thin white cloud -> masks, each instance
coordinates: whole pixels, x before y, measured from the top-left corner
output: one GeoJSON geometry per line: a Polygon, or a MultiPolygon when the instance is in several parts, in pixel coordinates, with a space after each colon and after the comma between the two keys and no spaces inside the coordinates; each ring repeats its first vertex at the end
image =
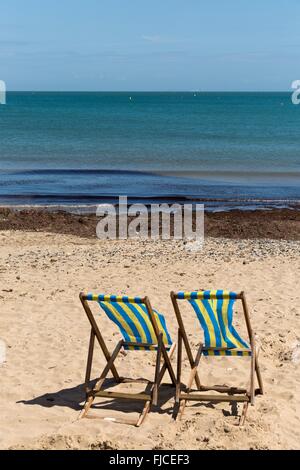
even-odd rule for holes
{"type": "Polygon", "coordinates": [[[0,38],[0,46],[26,46],[32,43],[29,43],[31,42],[20,40],[1,40],[0,38]]]}
{"type": "Polygon", "coordinates": [[[155,44],[174,44],[179,43],[186,42],[186,40],[181,38],[181,39],[156,34],[154,35],[142,35],[142,39],[145,41],[155,44]]]}
{"type": "Polygon", "coordinates": [[[162,36],[158,35],[143,35],[142,38],[143,39],[146,41],[153,43],[159,43],[164,42],[162,36]]]}

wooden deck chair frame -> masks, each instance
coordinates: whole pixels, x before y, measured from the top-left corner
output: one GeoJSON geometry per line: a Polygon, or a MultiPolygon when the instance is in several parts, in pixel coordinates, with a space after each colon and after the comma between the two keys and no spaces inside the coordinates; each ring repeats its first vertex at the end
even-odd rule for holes
{"type": "MultiPolygon", "coordinates": [[[[244,404],[239,424],[243,425],[245,421],[249,403],[254,406],[255,395],[262,395],[264,392],[262,379],[258,361],[258,356],[255,344],[255,339],[250,320],[250,317],[245,295],[243,291],[236,295],[236,299],[241,300],[250,346],[251,354],[250,377],[250,384],[249,389],[223,386],[206,386],[201,383],[198,372],[198,368],[203,351],[208,350],[223,351],[230,348],[206,348],[201,343],[194,359],[188,339],[179,307],[177,294],[173,290],[170,294],[178,324],[177,367],[176,402],[178,407],[177,420],[182,418],[187,401],[222,402],[243,402],[244,404]],[[191,368],[191,370],[185,392],[182,392],[181,374],[182,364],[182,347],[183,343],[185,348],[191,368]],[[215,391],[220,393],[220,395],[213,394],[211,395],[191,393],[194,391],[215,391]],[[256,373],[259,388],[255,389],[255,375],[256,373]],[[192,385],[195,380],[197,389],[192,391],[192,385]]],[[[239,349],[241,352],[246,350],[239,349]]]]}
{"type": "Polygon", "coordinates": [[[166,371],[168,371],[173,385],[176,386],[176,377],[171,364],[171,360],[176,348],[176,343],[173,343],[168,353],[162,339],[162,333],[160,333],[153,310],[148,297],[145,297],[141,299],[146,308],[157,339],[157,344],[130,342],[120,340],[112,353],[110,354],[95,319],[88,302],[87,295],[81,292],[79,297],[91,326],[85,381],[86,401],[79,418],[86,417],[94,401],[95,397],[100,397],[116,399],[139,400],[145,402],[144,407],[137,421],[133,421],[107,418],[100,418],[124,424],[130,424],[138,427],[142,424],[150,410],[152,404],[157,406],[159,388],[166,371]],[[156,362],[154,380],[150,381],[145,379],[134,379],[121,377],[118,373],[114,363],[119,353],[124,346],[156,347],[156,362]],[[110,371],[111,371],[116,383],[146,383],[151,390],[140,393],[125,393],[101,390],[105,380],[110,371]],[[93,358],[94,353],[95,339],[97,340],[107,362],[93,389],[88,388],[91,377],[93,358]],[[161,361],[163,361],[163,365],[161,367],[161,361]]]}

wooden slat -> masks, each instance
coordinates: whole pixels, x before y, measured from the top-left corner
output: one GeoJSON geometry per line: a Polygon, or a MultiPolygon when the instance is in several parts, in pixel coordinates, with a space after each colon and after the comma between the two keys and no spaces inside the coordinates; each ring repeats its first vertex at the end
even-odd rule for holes
{"type": "Polygon", "coordinates": [[[139,400],[146,401],[151,400],[151,396],[152,395],[143,393],[135,394],[118,392],[102,391],[98,391],[100,392],[96,392],[92,395],[99,397],[110,398],[128,399],[135,400],[139,400]]]}
{"type": "MultiPolygon", "coordinates": [[[[200,389],[202,391],[216,391],[220,393],[232,393],[243,394],[247,393],[247,389],[239,388],[235,387],[219,386],[201,386],[200,389]]],[[[197,391],[199,390],[194,390],[197,391]]]]}
{"type": "Polygon", "coordinates": [[[134,342],[123,342],[124,346],[130,346],[147,347],[158,347],[158,344],[156,343],[150,343],[134,342]]]}
{"type": "Polygon", "coordinates": [[[248,396],[243,396],[225,395],[219,396],[215,395],[189,394],[181,393],[180,395],[180,399],[192,401],[207,401],[228,402],[234,401],[241,402],[246,402],[250,401],[248,396]]]}
{"type": "Polygon", "coordinates": [[[249,348],[237,348],[219,347],[203,347],[203,351],[226,351],[243,352],[251,352],[251,349],[249,348]]]}

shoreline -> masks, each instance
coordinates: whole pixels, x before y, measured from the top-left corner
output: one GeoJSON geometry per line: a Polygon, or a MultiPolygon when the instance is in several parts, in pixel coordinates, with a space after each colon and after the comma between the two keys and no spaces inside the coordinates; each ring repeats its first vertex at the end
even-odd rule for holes
{"type": "MultiPolygon", "coordinates": [[[[246,210],[233,209],[229,211],[205,212],[204,228],[206,237],[236,239],[263,239],[286,240],[300,240],[300,211],[292,209],[246,210]]],[[[96,226],[100,219],[96,214],[84,213],[77,214],[61,210],[50,210],[46,208],[31,206],[27,208],[5,207],[0,207],[0,231],[8,230],[30,232],[45,232],[77,236],[89,239],[96,238],[96,226]]],[[[129,222],[133,219],[129,217],[129,222]]]]}

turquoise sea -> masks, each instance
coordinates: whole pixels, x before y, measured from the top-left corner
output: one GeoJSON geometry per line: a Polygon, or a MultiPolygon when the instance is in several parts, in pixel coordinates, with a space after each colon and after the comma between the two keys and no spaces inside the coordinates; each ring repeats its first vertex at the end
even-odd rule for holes
{"type": "Polygon", "coordinates": [[[122,92],[118,93],[12,92],[7,95],[7,105],[0,105],[0,204],[36,204],[85,206],[115,200],[120,195],[128,195],[130,201],[179,201],[192,200],[204,202],[209,209],[298,206],[300,201],[300,106],[292,105],[290,93],[209,93],[189,92],[163,93],[122,92]]]}

